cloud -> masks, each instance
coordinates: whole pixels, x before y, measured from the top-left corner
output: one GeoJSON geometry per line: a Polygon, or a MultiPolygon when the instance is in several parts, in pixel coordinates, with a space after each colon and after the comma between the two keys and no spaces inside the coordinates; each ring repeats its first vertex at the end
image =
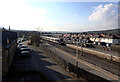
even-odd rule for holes
{"type": "Polygon", "coordinates": [[[96,6],[98,7],[93,7],[93,9],[94,9],[92,13],[88,18],[89,21],[93,23],[94,21],[95,25],[94,26],[98,27],[99,30],[100,28],[103,29],[103,28],[108,29],[114,28],[118,27],[118,22],[117,24],[118,18],[118,14],[117,9],[118,9],[117,5],[110,3],[111,4],[102,5],[96,6]]]}
{"type": "Polygon", "coordinates": [[[89,17],[89,21],[109,21],[107,20],[111,19],[115,17],[117,13],[115,11],[116,6],[112,4],[105,4],[107,5],[102,6],[104,5],[100,5],[96,7],[94,7],[95,9],[94,8],[93,12],[89,17]]]}

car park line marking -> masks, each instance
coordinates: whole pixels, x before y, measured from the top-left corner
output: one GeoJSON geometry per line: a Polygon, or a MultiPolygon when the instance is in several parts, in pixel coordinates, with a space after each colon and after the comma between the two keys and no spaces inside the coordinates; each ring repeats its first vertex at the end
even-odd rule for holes
{"type": "MultiPolygon", "coordinates": [[[[112,78],[112,80],[119,80],[117,75],[115,75],[109,72],[96,66],[94,66],[94,65],[89,63],[89,65],[87,62],[81,61],[79,58],[78,61],[89,67],[102,73],[105,75],[106,75],[112,78]],[[106,73],[104,72],[108,72],[109,73],[106,73]]],[[[76,57],[69,54],[68,53],[61,50],[55,47],[57,51],[58,50],[60,52],[64,53],[65,54],[73,59],[77,60],[76,59],[76,57]]],[[[51,46],[52,46],[52,45],[51,44],[51,46]]]]}

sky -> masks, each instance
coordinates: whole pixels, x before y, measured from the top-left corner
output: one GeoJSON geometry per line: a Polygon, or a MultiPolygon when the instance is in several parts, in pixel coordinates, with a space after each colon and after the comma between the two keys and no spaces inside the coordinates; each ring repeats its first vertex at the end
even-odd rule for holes
{"type": "Polygon", "coordinates": [[[78,32],[89,31],[100,30],[113,29],[118,28],[118,3],[116,2],[43,2],[31,0],[1,0],[0,3],[0,26],[2,26],[6,28],[8,28],[10,24],[11,29],[20,30],[36,30],[39,28],[43,31],[61,31],[78,32]]]}

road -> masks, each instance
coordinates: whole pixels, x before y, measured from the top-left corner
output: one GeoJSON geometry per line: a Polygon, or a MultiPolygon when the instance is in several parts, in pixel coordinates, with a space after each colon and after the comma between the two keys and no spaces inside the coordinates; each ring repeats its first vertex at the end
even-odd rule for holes
{"type": "MultiPolygon", "coordinates": [[[[11,67],[8,73],[8,75],[4,81],[2,82],[14,82],[12,81],[19,82],[34,82],[32,81],[38,82],[42,81],[42,82],[47,80],[48,81],[52,82],[54,81],[58,82],[56,81],[62,81],[62,82],[67,80],[71,80],[71,82],[72,82],[76,81],[75,82],[79,80],[82,80],[77,78],[72,75],[71,75],[58,65],[56,64],[54,60],[53,60],[48,56],[47,55],[44,51],[39,48],[41,47],[29,46],[28,46],[31,50],[31,58],[25,57],[20,57],[18,56],[19,54],[15,56],[11,67]]],[[[27,46],[27,41],[22,43],[27,46]]]]}
{"type": "Polygon", "coordinates": [[[33,50],[32,53],[33,54],[35,55],[32,55],[33,61],[35,62],[34,66],[38,69],[36,70],[40,70],[49,80],[75,80],[77,79],[72,77],[74,76],[72,76],[68,73],[62,68],[58,65],[46,55],[45,56],[44,51],[40,50],[40,48],[38,48],[31,46],[30,48],[33,50]],[[39,55],[36,54],[40,53],[39,54],[39,55]]]}
{"type": "MultiPolygon", "coordinates": [[[[52,82],[53,81],[62,81],[71,80],[71,82],[77,81],[78,79],[71,75],[58,65],[51,59],[45,54],[45,52],[38,47],[30,46],[31,52],[31,58],[25,57],[19,57],[16,53],[16,56],[15,56],[11,67],[6,78],[3,82],[14,82],[12,81],[19,82],[34,82],[32,81],[38,82],[42,81],[42,82],[47,80],[48,81],[52,82]],[[42,74],[42,78],[41,76],[42,74]],[[43,78],[44,77],[46,78],[43,78]]],[[[22,44],[26,45],[26,41],[25,43],[22,44]]]]}
{"type": "MultiPolygon", "coordinates": [[[[109,69],[117,74],[119,74],[118,71],[119,71],[119,67],[116,65],[112,64],[109,62],[110,63],[107,62],[97,58],[96,59],[93,57],[92,56],[90,57],[90,56],[86,59],[85,58],[83,59],[79,58],[79,62],[78,65],[79,67],[84,69],[94,74],[109,80],[118,80],[118,76],[106,70],[102,69],[102,68],[97,66],[98,63],[99,64],[101,61],[101,65],[105,67],[103,68],[105,68],[109,69]],[[92,64],[84,60],[89,60],[90,62],[94,63],[94,64],[92,64]],[[95,63],[96,63],[96,65],[94,65],[95,63]],[[98,61],[100,60],[100,62],[98,61]],[[92,60],[91,58],[92,57],[92,60]],[[105,65],[102,65],[103,64],[105,65]],[[106,67],[107,66],[109,67],[106,67]],[[114,67],[115,66],[117,67],[114,67]]],[[[65,45],[64,47],[58,46],[57,46],[54,44],[49,43],[51,42],[47,42],[44,44],[48,46],[46,47],[53,52],[57,53],[55,54],[61,57],[69,62],[70,62],[75,65],[76,63],[76,56],[75,58],[76,54],[74,53],[75,51],[65,48],[65,45]]]]}

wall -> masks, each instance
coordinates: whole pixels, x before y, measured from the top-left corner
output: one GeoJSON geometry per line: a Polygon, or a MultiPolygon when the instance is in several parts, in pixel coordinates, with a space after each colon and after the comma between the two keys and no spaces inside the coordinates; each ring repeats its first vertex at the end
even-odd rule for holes
{"type": "Polygon", "coordinates": [[[3,78],[2,76],[3,80],[8,71],[10,66],[11,66],[12,61],[15,53],[16,52],[17,44],[17,33],[15,32],[4,30],[2,32],[2,74],[3,78]]]}
{"type": "Polygon", "coordinates": [[[2,30],[0,28],[0,82],[2,81],[2,30]]]}

